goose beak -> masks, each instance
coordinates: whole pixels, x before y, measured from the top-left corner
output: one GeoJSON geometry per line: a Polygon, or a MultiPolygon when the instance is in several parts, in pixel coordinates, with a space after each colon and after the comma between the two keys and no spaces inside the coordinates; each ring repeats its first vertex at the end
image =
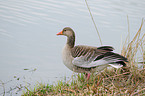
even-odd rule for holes
{"type": "Polygon", "coordinates": [[[63,35],[63,32],[62,31],[56,34],[57,35],[63,35]]]}

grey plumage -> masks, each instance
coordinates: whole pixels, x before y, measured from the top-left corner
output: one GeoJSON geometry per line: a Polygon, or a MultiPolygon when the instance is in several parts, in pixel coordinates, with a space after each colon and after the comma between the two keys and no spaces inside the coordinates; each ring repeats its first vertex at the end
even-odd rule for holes
{"type": "Polygon", "coordinates": [[[56,35],[63,35],[67,36],[67,41],[66,45],[63,50],[63,61],[66,66],[71,70],[77,72],[90,72],[101,71],[105,68],[110,65],[111,66],[117,68],[119,68],[126,65],[125,61],[126,62],[129,62],[126,60],[128,59],[123,56],[113,52],[114,48],[110,46],[103,46],[96,48],[98,47],[86,46],[82,45],[74,46],[75,44],[75,34],[73,30],[71,28],[67,27],[66,27],[59,33],[56,35]]]}

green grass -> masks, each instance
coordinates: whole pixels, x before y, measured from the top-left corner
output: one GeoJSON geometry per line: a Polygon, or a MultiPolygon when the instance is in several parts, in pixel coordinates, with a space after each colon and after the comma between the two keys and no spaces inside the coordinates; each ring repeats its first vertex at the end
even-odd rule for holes
{"type": "MultiPolygon", "coordinates": [[[[127,66],[119,69],[109,68],[106,69],[102,72],[96,75],[94,74],[93,73],[88,81],[86,81],[86,76],[85,78],[84,74],[78,74],[74,76],[72,76],[71,80],[66,82],[61,80],[57,82],[58,83],[52,85],[39,83],[32,89],[26,88],[26,92],[21,96],[45,96],[58,95],[81,96],[91,95],[100,96],[121,96],[136,96],[140,95],[141,96],[145,95],[145,63],[144,65],[145,57],[145,47],[144,49],[145,41],[145,34],[141,35],[143,33],[141,29],[142,29],[143,23],[145,21],[142,21],[141,25],[138,31],[134,37],[131,41],[127,40],[126,39],[125,45],[124,43],[121,53],[123,56],[127,57],[129,61],[127,64],[127,66]],[[142,54],[141,59],[143,60],[142,64],[143,64],[142,68],[138,68],[138,64],[137,60],[138,52],[139,52],[142,54]]],[[[128,35],[127,39],[131,36],[128,35]]]]}

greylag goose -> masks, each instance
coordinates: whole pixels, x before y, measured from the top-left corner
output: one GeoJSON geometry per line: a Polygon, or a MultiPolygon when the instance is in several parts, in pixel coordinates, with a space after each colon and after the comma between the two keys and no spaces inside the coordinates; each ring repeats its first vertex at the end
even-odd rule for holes
{"type": "MultiPolygon", "coordinates": [[[[63,49],[62,53],[62,57],[64,65],[70,69],[71,70],[78,73],[95,73],[100,72],[107,67],[110,66],[117,68],[119,68],[126,65],[127,60],[128,59],[116,53],[112,52],[114,49],[113,47],[109,46],[94,47],[90,46],[86,46],[82,45],[74,46],[75,44],[75,34],[73,30],[69,27],[65,27],[61,32],[57,33],[57,35],[63,35],[67,37],[67,42],[64,48],[63,49]]],[[[89,79],[89,76],[88,77],[89,79]]]]}

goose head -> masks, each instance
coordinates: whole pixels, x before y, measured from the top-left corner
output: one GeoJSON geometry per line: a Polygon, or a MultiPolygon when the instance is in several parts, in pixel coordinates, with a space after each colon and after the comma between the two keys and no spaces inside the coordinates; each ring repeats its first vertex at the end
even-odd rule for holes
{"type": "Polygon", "coordinates": [[[73,36],[74,35],[74,31],[69,27],[65,27],[61,32],[57,33],[57,35],[63,35],[69,37],[73,36]]]}
{"type": "Polygon", "coordinates": [[[56,34],[57,35],[62,35],[67,36],[67,43],[71,48],[74,47],[75,41],[75,34],[73,30],[69,27],[65,27],[62,31],[56,34]]]}

